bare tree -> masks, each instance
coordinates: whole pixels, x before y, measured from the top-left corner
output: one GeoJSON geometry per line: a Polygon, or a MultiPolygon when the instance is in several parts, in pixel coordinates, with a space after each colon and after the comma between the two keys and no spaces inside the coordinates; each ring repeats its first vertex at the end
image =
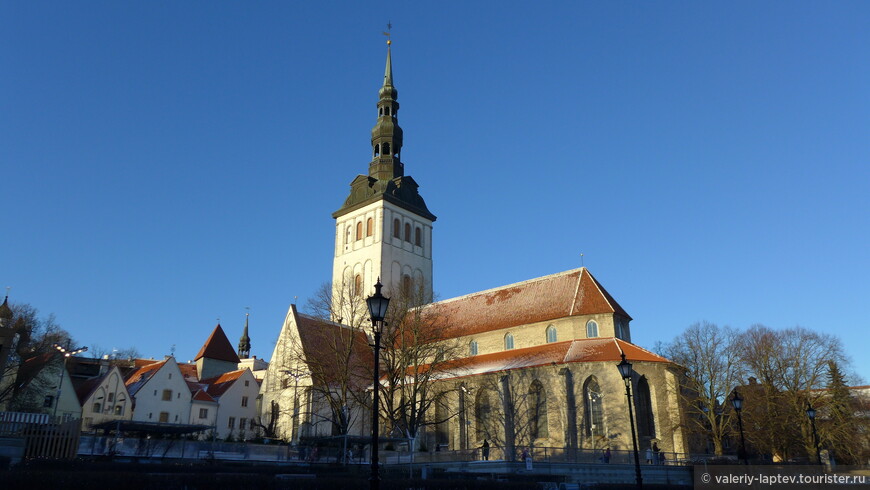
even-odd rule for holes
{"type": "Polygon", "coordinates": [[[454,388],[439,384],[439,380],[448,376],[455,365],[451,361],[457,357],[459,346],[455,341],[444,336],[446,320],[434,309],[422,304],[426,293],[421,285],[412,285],[393,293],[382,339],[382,393],[380,410],[394,432],[414,441],[423,429],[430,426],[440,426],[456,414],[447,402],[448,392],[454,388]]]}
{"type": "Polygon", "coordinates": [[[756,448],[781,458],[786,459],[797,453],[804,453],[813,460],[816,456],[815,443],[806,410],[808,405],[814,404],[822,397],[829,361],[846,362],[841,343],[836,337],[811,331],[802,327],[774,330],[762,325],[755,325],[741,336],[740,349],[743,364],[747,369],[747,374],[758,380],[759,386],[745,388],[744,419],[748,425],[747,437],[756,448]]]}
{"type": "Polygon", "coordinates": [[[57,382],[56,377],[60,368],[53,358],[59,356],[53,344],[71,345],[72,341],[70,334],[58,325],[53,314],[41,318],[37,309],[29,304],[9,304],[13,316],[7,321],[13,330],[13,339],[6,365],[0,378],[0,406],[6,406],[11,409],[22,411],[34,411],[42,406],[42,394],[57,382]]]}
{"type": "Polygon", "coordinates": [[[681,391],[683,404],[686,410],[686,420],[689,430],[712,442],[715,454],[719,456],[723,454],[723,442],[731,429],[733,411],[725,410],[726,398],[731,391],[740,381],[740,357],[738,347],[739,332],[729,327],[720,327],[712,323],[704,322],[691,325],[684,332],[669,343],[660,347],[660,352],[685,369],[684,387],[681,391]]]}

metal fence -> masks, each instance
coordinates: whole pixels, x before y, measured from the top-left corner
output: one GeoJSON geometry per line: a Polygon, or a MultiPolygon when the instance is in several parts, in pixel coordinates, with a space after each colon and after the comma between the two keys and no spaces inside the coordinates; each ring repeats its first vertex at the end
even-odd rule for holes
{"type": "Polygon", "coordinates": [[[79,446],[79,440],[81,428],[81,420],[53,417],[43,414],[36,414],[9,412],[2,412],[0,416],[0,437],[24,440],[24,447],[23,458],[37,458],[70,459],[75,457],[79,446]]]}

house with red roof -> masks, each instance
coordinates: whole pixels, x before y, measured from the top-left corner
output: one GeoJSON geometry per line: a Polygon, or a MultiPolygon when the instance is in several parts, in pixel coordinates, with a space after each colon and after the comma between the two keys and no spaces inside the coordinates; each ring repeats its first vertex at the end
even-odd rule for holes
{"type": "Polygon", "coordinates": [[[140,367],[131,373],[125,380],[126,389],[133,400],[133,409],[132,420],[146,422],[185,424],[190,420],[191,392],[180,368],[174,357],[169,356],[164,361],[155,361],[140,367]]]}
{"type": "MultiPolygon", "coordinates": [[[[401,396],[423,397],[405,406],[431,405],[414,437],[418,446],[459,449],[479,448],[485,442],[502,452],[498,456],[512,460],[520,448],[550,448],[551,454],[577,450],[630,450],[632,443],[626,387],[616,366],[624,359],[632,363],[630,385],[636,430],[642,450],[654,444],[663,451],[682,454],[689,450],[679,395],[681,370],[669,360],[632,343],[631,316],[585,267],[557,273],[433,303],[433,229],[435,220],[401,157],[403,133],[398,123],[398,105],[389,47],[383,84],[378,92],[377,117],[371,133],[371,158],[367,175],[357,175],[351,182],[347,199],[333,215],[336,228],[329,318],[314,318],[300,313],[291,305],[277,340],[263,384],[261,417],[265,424],[274,425],[280,437],[295,442],[305,437],[326,437],[345,430],[354,435],[369,434],[365,401],[373,385],[373,355],[367,335],[370,329],[362,300],[374,292],[375,283],[382,283],[385,296],[409,297],[414,293],[425,306],[413,312],[435,331],[427,338],[403,336],[385,348],[385,353],[403,343],[415,342],[436,347],[403,376],[387,379],[385,371],[378,382],[385,388],[420,385],[419,373],[433,373],[425,390],[406,390],[401,396]]],[[[395,422],[386,432],[412,434],[407,427],[395,422]]],[[[396,406],[388,398],[382,408],[396,406]]]]}
{"type": "Polygon", "coordinates": [[[133,398],[128,391],[122,374],[118,366],[111,366],[103,375],[87,378],[73,378],[73,384],[80,403],[83,422],[82,430],[88,430],[91,426],[105,422],[120,420],[131,420],[133,413],[133,398]]]}
{"type": "Polygon", "coordinates": [[[214,427],[216,437],[220,439],[246,440],[254,437],[257,432],[254,423],[258,414],[257,403],[260,387],[258,381],[248,368],[229,372],[210,378],[201,380],[197,383],[190,383],[191,391],[196,390],[193,394],[190,417],[190,424],[209,425],[214,427]]]}

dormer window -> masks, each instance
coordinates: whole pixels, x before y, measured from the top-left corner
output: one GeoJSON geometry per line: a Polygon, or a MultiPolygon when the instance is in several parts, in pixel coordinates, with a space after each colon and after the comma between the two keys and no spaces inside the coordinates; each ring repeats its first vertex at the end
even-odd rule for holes
{"type": "Polygon", "coordinates": [[[586,325],[587,333],[587,338],[594,338],[598,337],[598,323],[593,320],[589,320],[586,325]]]}
{"type": "Polygon", "coordinates": [[[557,341],[557,331],[555,326],[551,325],[547,327],[546,332],[546,342],[549,343],[553,343],[557,341]]]}

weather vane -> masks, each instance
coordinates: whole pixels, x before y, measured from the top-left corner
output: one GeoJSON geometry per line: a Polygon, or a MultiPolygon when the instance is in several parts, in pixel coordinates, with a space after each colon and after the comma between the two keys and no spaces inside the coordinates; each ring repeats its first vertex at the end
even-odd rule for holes
{"type": "Polygon", "coordinates": [[[389,20],[387,26],[387,30],[386,32],[382,32],[383,35],[387,36],[387,46],[391,45],[391,37],[390,39],[391,33],[392,25],[390,21],[389,20]]]}
{"type": "Polygon", "coordinates": [[[246,313],[246,317],[250,316],[249,315],[250,307],[248,306],[245,307],[246,313]]]}

